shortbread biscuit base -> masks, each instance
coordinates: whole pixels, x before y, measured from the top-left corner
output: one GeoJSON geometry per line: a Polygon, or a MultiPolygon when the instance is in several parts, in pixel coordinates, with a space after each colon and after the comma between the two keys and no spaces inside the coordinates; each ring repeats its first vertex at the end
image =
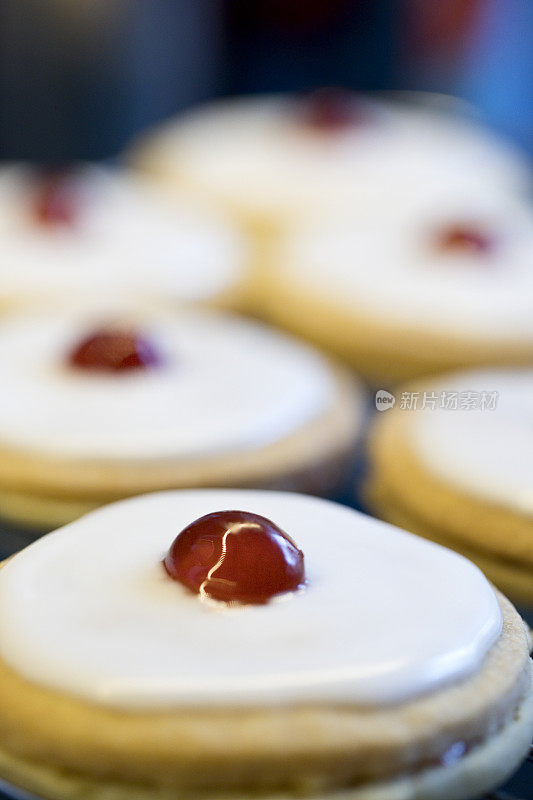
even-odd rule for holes
{"type": "Polygon", "coordinates": [[[367,507],[378,517],[392,524],[460,553],[477,565],[492,582],[514,602],[523,606],[533,606],[533,571],[517,561],[499,559],[481,549],[477,549],[451,537],[443,530],[431,527],[423,520],[412,515],[399,497],[395,497],[386,487],[373,482],[367,484],[364,490],[364,497],[367,507]]]}
{"type": "Polygon", "coordinates": [[[221,211],[238,226],[249,243],[250,251],[247,275],[236,298],[231,298],[229,303],[215,303],[219,307],[240,310],[260,318],[264,317],[263,291],[268,289],[264,284],[263,276],[276,256],[278,241],[288,228],[298,220],[300,215],[287,215],[286,209],[280,208],[277,213],[270,209],[254,209],[233,201],[227,197],[213,196],[212,192],[191,179],[184,170],[173,169],[170,175],[165,160],[160,158],[156,147],[151,146],[150,137],[145,137],[139,144],[130,149],[129,158],[132,167],[142,173],[147,178],[155,182],[171,203],[173,198],[188,195],[200,204],[221,211]]]}
{"type": "Polygon", "coordinates": [[[258,450],[237,452],[234,456],[225,455],[174,461],[96,461],[49,459],[0,447],[0,514],[21,524],[51,526],[61,524],[105,503],[141,493],[166,489],[228,486],[295,490],[317,494],[332,494],[344,480],[346,464],[353,456],[365,412],[364,391],[345,370],[334,368],[335,391],[333,401],[325,413],[285,438],[258,450]]]}
{"type": "Polygon", "coordinates": [[[213,187],[206,185],[189,172],[185,161],[180,166],[174,162],[169,172],[167,157],[158,146],[157,142],[159,135],[156,130],[153,135],[145,135],[128,150],[127,159],[131,166],[147,178],[156,182],[161,191],[165,193],[168,199],[188,195],[201,205],[215,208],[224,213],[245,231],[251,238],[252,243],[260,244],[273,240],[287,228],[289,218],[292,223],[303,217],[295,207],[291,215],[285,205],[276,210],[271,204],[261,207],[257,204],[252,205],[239,201],[228,193],[213,192],[213,187]]]}
{"type": "MultiPolygon", "coordinates": [[[[485,744],[477,747],[453,765],[437,767],[388,781],[371,783],[354,789],[342,790],[327,794],[299,795],[300,800],[394,800],[463,800],[489,791],[503,782],[513,773],[527,753],[530,745],[533,722],[533,694],[517,711],[515,719],[485,744]]],[[[176,800],[175,791],[168,789],[105,781],[91,781],[78,775],[63,773],[46,766],[31,763],[15,758],[0,749],[0,773],[8,777],[16,785],[36,792],[46,800],[176,800]]],[[[251,794],[186,794],[180,793],[180,800],[250,800],[251,794]]],[[[295,795],[254,793],[254,797],[264,800],[294,800],[295,795]]]]}
{"type": "MultiPolygon", "coordinates": [[[[188,308],[192,307],[209,308],[222,311],[237,312],[246,312],[250,303],[250,297],[252,290],[251,285],[249,282],[250,276],[248,275],[236,285],[229,287],[213,296],[202,301],[191,302],[180,304],[188,308]]],[[[175,307],[179,306],[176,302],[175,307]]]]}
{"type": "Polygon", "coordinates": [[[471,336],[456,329],[439,332],[396,322],[392,319],[371,314],[368,309],[327,297],[327,293],[314,292],[302,282],[291,279],[284,267],[282,256],[271,256],[272,263],[264,266],[261,277],[255,288],[256,301],[266,319],[321,346],[347,361],[364,377],[372,383],[386,387],[400,381],[453,369],[487,365],[516,365],[533,364],[533,342],[494,339],[471,336]]]}
{"type": "Polygon", "coordinates": [[[210,309],[223,312],[246,313],[251,305],[254,294],[254,282],[251,277],[253,273],[250,263],[244,276],[235,283],[208,297],[187,300],[179,297],[168,297],[164,298],[157,294],[146,293],[142,296],[129,296],[127,292],[121,297],[107,297],[103,300],[89,296],[73,295],[43,296],[39,295],[31,296],[24,292],[4,294],[0,286],[0,314],[39,313],[43,311],[56,311],[63,312],[67,303],[71,310],[76,310],[82,313],[94,311],[101,315],[103,309],[112,315],[142,312],[150,312],[154,314],[174,314],[184,309],[210,309]]]}
{"type": "MultiPolygon", "coordinates": [[[[48,496],[0,489],[0,514],[3,519],[23,528],[36,531],[52,530],[110,502],[124,499],[125,494],[119,494],[112,498],[107,494],[100,499],[94,497],[86,498],[48,496]]],[[[269,480],[250,481],[244,477],[239,479],[238,488],[262,489],[281,491],[294,491],[300,493],[328,497],[333,497],[343,488],[354,461],[354,440],[350,439],[347,450],[310,466],[291,473],[281,474],[269,480]]],[[[236,484],[234,479],[225,482],[220,478],[215,488],[235,488],[236,484]]],[[[208,482],[204,484],[197,483],[191,488],[213,488],[214,484],[208,482]]],[[[176,486],[172,488],[190,488],[192,487],[176,486]]]]}
{"type": "MultiPolygon", "coordinates": [[[[326,794],[298,795],[301,800],[411,800],[463,800],[489,791],[503,782],[513,773],[528,752],[533,724],[533,694],[517,711],[514,719],[500,732],[452,765],[432,768],[385,782],[380,781],[355,788],[326,794]]],[[[46,800],[177,800],[173,789],[85,779],[78,774],[70,774],[19,759],[0,749],[0,772],[16,785],[33,791],[46,800]]],[[[180,793],[180,800],[250,800],[250,794],[186,794],[180,793]]],[[[270,794],[253,793],[254,797],[264,800],[294,800],[294,794],[270,794]]]]}
{"type": "MultiPolygon", "coordinates": [[[[290,793],[303,796],[338,791],[438,767],[458,742],[468,744],[472,753],[510,725],[522,712],[532,693],[532,677],[525,626],[511,604],[503,596],[500,600],[504,619],[503,633],[489,653],[481,670],[470,678],[432,694],[400,705],[375,709],[347,706],[301,706],[235,711],[220,709],[155,712],[126,712],[99,706],[30,683],[0,660],[0,751],[4,752],[4,777],[27,784],[8,770],[5,753],[16,762],[40,766],[84,783],[138,784],[166,797],[165,792],[234,792],[245,794],[290,793]]],[[[529,734],[533,734],[533,718],[529,715],[529,734]]],[[[524,748],[519,746],[516,755],[522,755],[524,748]]]]}
{"type": "Polygon", "coordinates": [[[485,552],[488,557],[517,563],[523,569],[533,570],[533,520],[526,515],[481,497],[477,497],[458,487],[449,485],[428,469],[417,457],[411,442],[410,427],[420,412],[394,409],[386,412],[377,420],[369,439],[369,449],[371,465],[371,482],[386,488],[387,494],[395,498],[401,498],[401,505],[409,516],[420,520],[425,526],[478,551],[485,552]]]}

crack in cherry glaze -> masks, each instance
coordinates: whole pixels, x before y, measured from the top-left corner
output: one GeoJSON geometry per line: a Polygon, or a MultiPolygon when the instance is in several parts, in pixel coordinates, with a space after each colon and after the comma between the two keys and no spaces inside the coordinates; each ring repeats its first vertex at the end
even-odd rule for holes
{"type": "Polygon", "coordinates": [[[89,371],[108,372],[116,372],[136,370],[161,365],[161,358],[149,340],[134,332],[102,329],[93,333],[79,343],[70,354],[68,360],[70,365],[76,368],[89,371]]]}
{"type": "Polygon", "coordinates": [[[40,225],[51,228],[72,227],[78,215],[79,207],[79,197],[74,185],[73,178],[71,170],[65,167],[49,167],[43,169],[37,177],[32,211],[34,221],[40,225]]]}
{"type": "Polygon", "coordinates": [[[204,599],[243,604],[264,604],[277,595],[298,591],[305,583],[304,556],[292,539],[269,519],[253,513],[241,511],[221,511],[208,514],[194,521],[180,532],[172,544],[163,562],[168,575],[204,599]]]}
{"type": "Polygon", "coordinates": [[[368,110],[355,94],[345,89],[331,87],[314,90],[304,97],[300,110],[300,122],[310,129],[325,134],[331,134],[340,133],[350,128],[358,127],[367,123],[369,118],[368,110]]]}
{"type": "Polygon", "coordinates": [[[490,253],[494,246],[494,241],[492,237],[480,228],[473,225],[457,223],[446,226],[437,232],[434,238],[434,243],[439,251],[454,253],[461,253],[477,255],[484,255],[490,253]]]}

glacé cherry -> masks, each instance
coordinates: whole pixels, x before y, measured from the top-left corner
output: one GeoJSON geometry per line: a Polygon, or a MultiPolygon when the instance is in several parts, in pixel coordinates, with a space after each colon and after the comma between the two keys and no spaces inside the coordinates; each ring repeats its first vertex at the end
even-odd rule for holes
{"type": "Polygon", "coordinates": [[[330,87],[315,90],[304,97],[300,110],[300,121],[310,129],[322,133],[340,133],[352,127],[364,124],[368,121],[368,110],[358,99],[354,93],[344,89],[330,87]]]}
{"type": "Polygon", "coordinates": [[[490,252],[493,246],[493,239],[485,232],[481,229],[475,226],[466,224],[453,224],[438,230],[435,240],[435,244],[440,251],[480,255],[490,252]]]}
{"type": "Polygon", "coordinates": [[[109,329],[103,329],[93,333],[81,341],[70,354],[69,361],[71,366],[85,370],[105,372],[115,372],[140,369],[159,365],[162,360],[149,340],[134,332],[109,329]]]}
{"type": "Polygon", "coordinates": [[[33,200],[33,218],[40,225],[51,228],[62,227],[71,227],[74,223],[78,214],[79,198],[78,193],[75,188],[71,173],[65,168],[47,168],[37,177],[33,200]]]}
{"type": "Polygon", "coordinates": [[[301,587],[305,581],[303,553],[289,536],[270,520],[257,514],[241,511],[221,511],[208,514],[194,521],[180,532],[172,544],[163,562],[169,576],[181,583],[192,592],[213,600],[246,604],[264,604],[274,596],[295,591],[301,587]]]}

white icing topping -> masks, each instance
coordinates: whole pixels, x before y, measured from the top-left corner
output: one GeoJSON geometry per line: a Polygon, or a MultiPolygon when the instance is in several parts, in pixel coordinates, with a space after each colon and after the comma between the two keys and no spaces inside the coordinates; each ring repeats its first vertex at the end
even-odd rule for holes
{"type": "Polygon", "coordinates": [[[12,667],[32,681],[109,706],[135,709],[180,706],[233,706],[304,702],[337,702],[376,705],[399,702],[465,677],[476,671],[501,631],[501,613],[492,588],[477,568],[457,554],[344,507],[318,499],[292,494],[227,490],[198,490],[150,495],[105,507],[36,542],[4,566],[0,573],[0,654],[12,667]],[[205,604],[167,576],[160,562],[173,539],[182,528],[203,514],[230,508],[246,510],[268,517],[290,534],[304,551],[308,584],[305,590],[266,605],[224,609],[205,604]]]}
{"type": "Polygon", "coordinates": [[[496,339],[509,338],[533,342],[533,315],[531,311],[533,292],[533,271],[530,266],[533,246],[533,216],[528,208],[505,196],[489,197],[476,190],[462,193],[451,192],[429,201],[406,200],[392,211],[367,209],[367,214],[347,219],[347,214],[299,226],[288,235],[279,259],[285,275],[313,292],[323,294],[352,309],[360,309],[363,315],[406,326],[496,339]],[[465,226],[488,236],[489,248],[483,253],[440,250],[436,243],[440,232],[456,225],[465,226]]]}
{"type": "Polygon", "coordinates": [[[465,186],[478,185],[491,190],[525,185],[530,177],[524,160],[510,147],[473,122],[419,103],[410,104],[373,100],[361,100],[368,113],[368,121],[329,136],[305,127],[299,120],[301,99],[290,96],[263,96],[259,98],[239,98],[210,104],[159,127],[146,144],[145,154],[160,164],[162,176],[168,179],[173,176],[204,188],[210,195],[260,214],[298,214],[324,210],[334,202],[362,208],[372,199],[380,205],[393,195],[398,199],[406,192],[430,196],[446,185],[465,186]]]}
{"type": "Polygon", "coordinates": [[[150,186],[125,172],[97,167],[80,167],[71,178],[79,198],[73,224],[69,226],[50,226],[36,223],[33,215],[34,194],[38,189],[38,172],[16,165],[0,170],[0,301],[34,304],[76,302],[83,304],[121,303],[151,300],[204,300],[232,287],[241,280],[246,258],[245,247],[239,234],[223,220],[183,199],[171,204],[150,186]]]}
{"type": "MultiPolygon", "coordinates": [[[[533,372],[529,370],[487,371],[462,372],[441,379],[428,387],[428,391],[471,393],[470,402],[479,405],[481,392],[498,392],[496,407],[492,410],[458,408],[454,411],[438,408],[413,412],[409,418],[415,452],[425,466],[447,483],[492,503],[498,503],[533,517],[533,372]]],[[[459,406],[466,401],[459,398],[459,406]]]]}
{"type": "Polygon", "coordinates": [[[162,366],[136,371],[107,374],[69,368],[66,357],[88,335],[101,328],[96,317],[88,317],[82,323],[77,315],[17,316],[0,320],[0,371],[4,388],[0,395],[0,445],[58,457],[77,458],[182,458],[235,453],[268,445],[294,432],[326,411],[334,393],[331,368],[317,352],[283,334],[262,325],[235,317],[196,312],[183,312],[179,315],[130,318],[128,324],[148,339],[163,357],[162,366]]]}

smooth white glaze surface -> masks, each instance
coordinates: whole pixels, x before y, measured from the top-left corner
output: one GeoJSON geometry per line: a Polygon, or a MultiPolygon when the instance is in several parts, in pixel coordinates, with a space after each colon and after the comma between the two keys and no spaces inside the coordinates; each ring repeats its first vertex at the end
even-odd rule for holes
{"type": "Polygon", "coordinates": [[[184,311],[175,316],[129,316],[117,327],[136,330],[150,341],[163,360],[160,366],[135,371],[106,374],[73,368],[68,365],[68,355],[87,336],[118,317],[89,315],[81,319],[76,315],[9,316],[0,321],[0,371],[3,388],[0,394],[0,445],[58,458],[149,459],[198,457],[225,454],[229,456],[271,444],[296,431],[327,411],[335,392],[332,369],[319,353],[283,334],[261,324],[228,315],[184,311]]]}
{"type": "Polygon", "coordinates": [[[304,702],[379,705],[400,702],[464,678],[477,670],[501,631],[501,613],[492,587],[474,565],[457,554],[337,504],[296,494],[229,490],[198,490],[148,495],[107,506],[36,542],[7,563],[0,572],[0,654],[10,666],[33,682],[109,706],[128,709],[150,709],[189,706],[266,706],[304,702]],[[168,577],[160,562],[178,532],[193,520],[209,512],[229,509],[247,510],[268,517],[293,537],[305,556],[307,588],[261,606],[221,607],[205,603],[168,577]]]}
{"type": "Polygon", "coordinates": [[[497,406],[493,410],[467,409],[448,410],[439,408],[413,412],[409,416],[411,439],[417,455],[425,466],[447,483],[491,503],[497,503],[533,517],[533,370],[486,371],[462,372],[428,385],[428,391],[443,392],[471,393],[470,402],[477,402],[483,392],[498,391],[497,406]]]}
{"type": "Polygon", "coordinates": [[[160,126],[148,140],[140,155],[158,166],[161,177],[167,181],[177,179],[235,206],[256,214],[295,215],[324,210],[335,203],[363,209],[369,202],[386,203],[392,195],[400,202],[404,195],[414,194],[429,198],[446,186],[482,186],[486,191],[527,186],[529,177],[525,159],[511,147],[480,126],[451,112],[443,99],[444,108],[440,109],[433,96],[420,94],[416,103],[392,102],[370,98],[359,98],[367,120],[330,135],[301,124],[303,98],[287,95],[269,95],[258,98],[241,97],[209,104],[160,126]]]}
{"type": "Polygon", "coordinates": [[[0,302],[62,305],[65,301],[88,304],[186,300],[204,300],[232,287],[242,279],[247,253],[241,237],[225,220],[193,205],[184,197],[171,204],[149,184],[124,171],[82,166],[71,177],[76,197],[77,212],[72,226],[54,226],[38,224],[33,217],[34,194],[38,187],[38,174],[29,167],[14,165],[0,170],[0,302]]]}
{"type": "Polygon", "coordinates": [[[517,339],[533,344],[533,271],[530,264],[533,247],[533,216],[528,208],[505,195],[490,198],[477,190],[460,193],[454,190],[430,201],[408,200],[391,211],[385,202],[378,213],[374,208],[356,218],[345,214],[296,226],[287,235],[277,260],[280,265],[280,278],[302,286],[302,292],[320,293],[349,309],[358,310],[366,317],[412,328],[498,340],[517,339]],[[486,252],[443,251],[436,243],[441,232],[458,225],[485,235],[492,243],[486,252]]]}

